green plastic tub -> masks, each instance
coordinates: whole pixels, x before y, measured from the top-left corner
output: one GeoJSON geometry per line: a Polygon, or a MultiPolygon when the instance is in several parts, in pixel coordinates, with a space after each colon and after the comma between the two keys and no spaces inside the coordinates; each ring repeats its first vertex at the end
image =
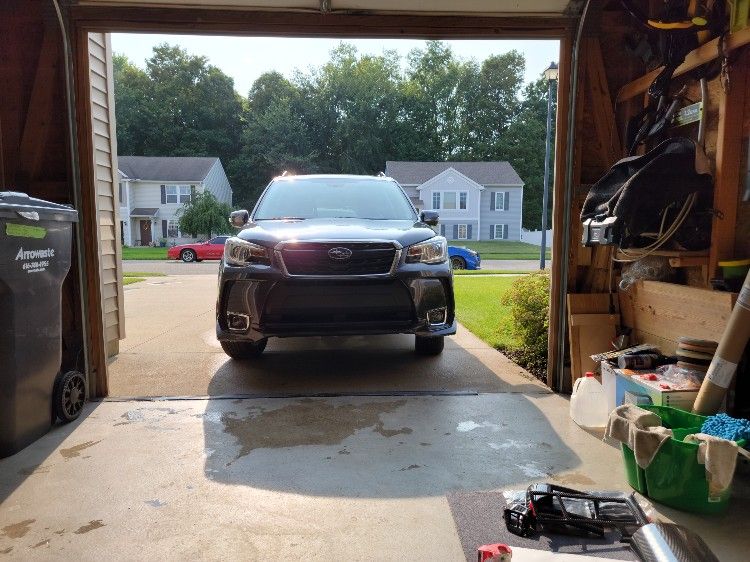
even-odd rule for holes
{"type": "MultiPolygon", "coordinates": [[[[660,503],[685,511],[706,514],[722,513],[726,509],[731,493],[731,487],[722,493],[719,497],[709,498],[705,467],[697,462],[698,444],[682,442],[686,435],[699,433],[706,417],[665,406],[640,406],[659,415],[662,420],[662,425],[673,430],[674,437],[663,444],[651,464],[645,469],[640,468],[636,463],[633,451],[623,443],[622,450],[626,473],[629,483],[636,491],[660,503]]],[[[738,446],[745,446],[745,440],[738,441],[738,446]]]]}

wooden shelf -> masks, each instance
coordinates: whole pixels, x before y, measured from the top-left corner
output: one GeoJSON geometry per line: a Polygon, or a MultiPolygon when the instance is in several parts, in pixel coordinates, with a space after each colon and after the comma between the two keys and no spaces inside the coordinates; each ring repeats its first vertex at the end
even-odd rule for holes
{"type": "MultiPolygon", "coordinates": [[[[718,37],[704,44],[692,51],[685,57],[685,61],[677,68],[673,76],[676,77],[686,73],[706,63],[715,59],[719,56],[718,45],[718,37]]],[[[623,102],[647,91],[650,85],[663,68],[663,66],[623,86],[619,91],[616,99],[617,103],[623,102]]],[[[750,43],[750,26],[726,36],[726,50],[731,51],[750,43]]]]}

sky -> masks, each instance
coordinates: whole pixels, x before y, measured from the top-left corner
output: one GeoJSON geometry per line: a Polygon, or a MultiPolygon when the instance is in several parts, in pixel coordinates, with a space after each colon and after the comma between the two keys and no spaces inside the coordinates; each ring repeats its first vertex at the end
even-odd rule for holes
{"type": "MultiPolygon", "coordinates": [[[[136,66],[145,67],[145,60],[151,56],[153,47],[164,42],[180,46],[193,55],[206,56],[212,64],[234,79],[236,90],[245,97],[254,80],[267,71],[277,71],[290,78],[296,69],[304,71],[327,62],[330,51],[340,43],[341,39],[306,38],[220,37],[177,35],[133,34],[112,34],[112,45],[115,53],[126,55],[136,66]]],[[[501,54],[514,49],[523,53],[527,63],[525,79],[527,83],[538,78],[551,61],[558,61],[559,43],[555,40],[451,40],[445,42],[451,45],[455,53],[462,58],[480,61],[494,54],[501,54]]],[[[346,42],[354,44],[360,53],[379,55],[385,50],[396,50],[402,57],[403,62],[410,49],[423,47],[425,41],[409,39],[347,39],[346,42]]]]}

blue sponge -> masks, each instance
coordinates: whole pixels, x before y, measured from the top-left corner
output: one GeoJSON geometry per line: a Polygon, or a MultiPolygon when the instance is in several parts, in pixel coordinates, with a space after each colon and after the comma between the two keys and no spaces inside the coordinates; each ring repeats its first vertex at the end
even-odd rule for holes
{"type": "Polygon", "coordinates": [[[741,439],[750,440],[750,420],[733,418],[723,413],[708,417],[702,426],[701,432],[706,434],[715,436],[730,440],[736,441],[741,439]]]}

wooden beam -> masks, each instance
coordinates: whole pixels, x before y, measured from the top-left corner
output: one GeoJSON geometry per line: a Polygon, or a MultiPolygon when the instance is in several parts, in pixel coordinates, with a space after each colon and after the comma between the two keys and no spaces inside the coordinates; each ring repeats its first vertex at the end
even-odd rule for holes
{"type": "Polygon", "coordinates": [[[560,299],[561,286],[565,281],[562,274],[562,262],[568,258],[562,252],[563,238],[566,234],[563,224],[565,211],[564,207],[566,183],[568,125],[572,71],[572,55],[573,35],[571,30],[560,42],[559,73],[556,121],[556,127],[552,219],[552,229],[555,234],[552,241],[552,256],[550,286],[550,299],[547,368],[547,385],[553,389],[557,389],[557,381],[562,379],[563,373],[557,372],[559,338],[565,338],[565,333],[560,334],[557,328],[566,303],[560,299]]]}
{"type": "Polygon", "coordinates": [[[742,160],[744,111],[750,85],[748,67],[750,63],[750,53],[746,48],[732,65],[730,73],[730,89],[720,97],[713,208],[719,212],[713,216],[711,245],[709,257],[708,276],[715,276],[719,261],[734,257],[735,232],[737,221],[737,210],[742,174],[740,170],[742,160]]]}
{"type": "MultiPolygon", "coordinates": [[[[708,62],[718,58],[718,39],[713,39],[692,51],[686,56],[685,61],[675,70],[674,77],[682,75],[708,62]]],[[[623,86],[617,94],[617,103],[625,101],[647,91],[650,85],[663,68],[663,66],[623,86]]],[[[737,49],[750,43],[750,26],[727,36],[726,47],[729,51],[737,49]]]]}
{"type": "Polygon", "coordinates": [[[101,291],[100,258],[98,243],[99,227],[92,140],[92,126],[89,66],[88,33],[82,30],[72,34],[74,40],[72,47],[74,61],[75,107],[77,127],[78,153],[82,191],[79,213],[79,227],[83,229],[84,249],[84,269],[87,287],[87,318],[82,320],[88,324],[89,337],[88,350],[90,371],[89,390],[91,396],[102,397],[108,395],[108,384],[104,317],[101,291]]]}
{"type": "Polygon", "coordinates": [[[59,38],[56,31],[49,24],[45,29],[40,51],[36,66],[36,70],[19,149],[19,165],[17,174],[22,174],[27,182],[38,178],[43,157],[46,151],[47,140],[53,113],[55,97],[57,93],[53,86],[56,78],[59,51],[58,46],[59,38]]]}
{"type": "Polygon", "coordinates": [[[350,13],[321,13],[317,10],[262,11],[241,9],[221,9],[74,5],[70,15],[79,29],[102,31],[137,31],[144,32],[262,36],[340,37],[376,38],[380,37],[437,39],[455,37],[496,38],[525,38],[532,39],[561,37],[576,20],[567,17],[432,15],[386,14],[354,12],[350,13]]]}
{"type": "Polygon", "coordinates": [[[587,101],[593,120],[594,130],[599,143],[599,155],[603,169],[607,169],[622,156],[622,150],[617,129],[615,114],[607,80],[600,43],[598,37],[585,38],[583,45],[587,63],[586,82],[587,101]]]}

